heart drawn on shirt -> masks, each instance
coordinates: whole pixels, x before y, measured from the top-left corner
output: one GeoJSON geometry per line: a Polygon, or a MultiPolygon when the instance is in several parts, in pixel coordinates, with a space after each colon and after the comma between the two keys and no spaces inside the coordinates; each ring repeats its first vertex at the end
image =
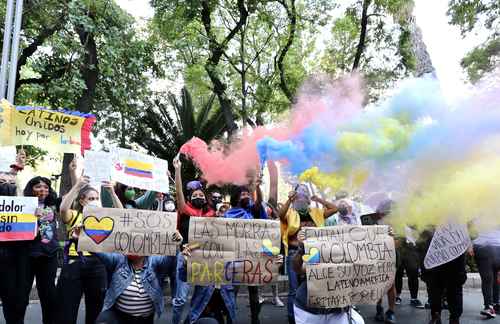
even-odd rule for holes
{"type": "Polygon", "coordinates": [[[94,216],[87,216],[83,221],[83,229],[87,236],[88,236],[97,244],[101,243],[112,233],[114,226],[114,222],[112,218],[108,217],[104,217],[99,220],[94,216]]]}
{"type": "Polygon", "coordinates": [[[271,257],[279,255],[280,251],[280,248],[275,246],[274,247],[270,239],[264,239],[262,243],[262,252],[263,254],[268,256],[271,257]]]}
{"type": "Polygon", "coordinates": [[[317,248],[313,247],[309,250],[309,254],[304,254],[302,257],[304,262],[305,262],[308,264],[315,264],[320,263],[320,252],[317,248]]]}

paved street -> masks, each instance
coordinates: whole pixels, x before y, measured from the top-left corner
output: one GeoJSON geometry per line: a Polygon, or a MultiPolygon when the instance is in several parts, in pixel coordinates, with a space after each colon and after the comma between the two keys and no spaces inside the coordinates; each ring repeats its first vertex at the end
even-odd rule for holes
{"type": "MultiPolygon", "coordinates": [[[[471,290],[466,290],[464,296],[464,315],[460,324],[470,324],[487,323],[489,324],[500,323],[500,318],[488,321],[481,320],[479,313],[480,308],[482,304],[482,296],[479,290],[475,289],[471,290]]],[[[397,315],[398,323],[405,324],[425,324],[428,320],[429,312],[425,310],[414,309],[408,305],[408,296],[404,295],[403,305],[398,306],[397,311],[397,315]]],[[[286,315],[285,308],[277,308],[270,304],[265,304],[262,311],[261,319],[262,324],[272,323],[274,324],[285,323],[286,319],[286,315]]],[[[26,324],[40,324],[40,305],[36,302],[29,305],[26,324]]],[[[239,323],[249,323],[249,311],[247,298],[241,297],[239,301],[238,315],[239,323]]],[[[360,310],[367,324],[373,324],[377,323],[373,320],[374,312],[374,306],[361,306],[360,310]]],[[[156,323],[170,323],[171,308],[168,308],[167,315],[156,321],[156,323]]],[[[77,324],[84,324],[83,317],[83,305],[80,311],[81,315],[77,324]]],[[[445,312],[442,318],[447,320],[447,313],[445,312]]],[[[447,324],[447,321],[442,322],[447,324]]]]}

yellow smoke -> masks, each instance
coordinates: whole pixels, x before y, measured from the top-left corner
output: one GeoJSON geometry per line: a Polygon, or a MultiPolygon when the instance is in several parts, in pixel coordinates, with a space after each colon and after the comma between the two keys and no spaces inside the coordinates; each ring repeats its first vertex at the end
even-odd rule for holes
{"type": "Polygon", "coordinates": [[[354,170],[348,169],[333,173],[325,173],[320,171],[318,167],[314,167],[305,171],[299,176],[299,180],[303,182],[310,182],[323,191],[329,189],[335,192],[342,189],[353,190],[358,189],[366,180],[369,174],[367,170],[359,169],[354,170]]]}

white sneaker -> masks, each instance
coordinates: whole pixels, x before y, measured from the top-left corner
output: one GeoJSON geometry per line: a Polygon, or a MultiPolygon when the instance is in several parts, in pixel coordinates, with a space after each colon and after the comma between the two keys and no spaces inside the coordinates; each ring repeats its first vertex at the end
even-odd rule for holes
{"type": "Polygon", "coordinates": [[[278,296],[272,299],[274,300],[272,301],[273,305],[277,306],[278,307],[284,307],[284,304],[281,299],[278,296]]]}
{"type": "Polygon", "coordinates": [[[264,297],[260,296],[259,297],[259,304],[263,304],[266,300],[264,297]]]}

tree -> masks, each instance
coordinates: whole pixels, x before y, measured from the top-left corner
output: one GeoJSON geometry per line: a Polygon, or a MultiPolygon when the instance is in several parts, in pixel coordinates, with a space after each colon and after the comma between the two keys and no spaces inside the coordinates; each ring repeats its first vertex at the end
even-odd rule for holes
{"type": "MultiPolygon", "coordinates": [[[[98,115],[97,131],[100,128],[117,130],[112,135],[121,139],[122,145],[125,141],[127,123],[118,123],[117,118],[123,120],[134,115],[135,105],[149,95],[148,82],[145,74],[161,75],[161,69],[154,56],[154,43],[135,26],[134,19],[120,8],[113,0],[56,0],[36,1],[25,1],[17,81],[16,103],[20,104],[49,106],[55,108],[61,107],[82,112],[92,112],[98,115]]],[[[63,163],[63,175],[60,192],[64,193],[70,186],[67,167],[73,155],[65,155],[63,163]]],[[[5,7],[5,0],[1,4],[5,7]]]]}
{"type": "MultiPolygon", "coordinates": [[[[215,103],[215,94],[200,106],[195,106],[188,90],[183,87],[179,100],[174,94],[170,93],[166,97],[161,93],[157,93],[152,100],[147,101],[144,109],[139,116],[141,121],[137,126],[132,135],[132,140],[145,148],[148,152],[168,161],[172,161],[182,145],[193,137],[197,137],[208,143],[215,139],[222,137],[227,128],[222,110],[215,103]]],[[[192,167],[187,170],[189,176],[185,178],[193,179],[195,175],[195,169],[192,167]]]]}
{"type": "Polygon", "coordinates": [[[176,60],[173,70],[182,72],[187,86],[193,93],[202,97],[215,93],[219,104],[224,112],[228,129],[234,130],[239,119],[244,124],[254,125],[262,122],[268,113],[278,113],[288,109],[295,95],[296,90],[306,75],[304,62],[310,47],[314,40],[313,33],[308,34],[310,40],[302,36],[304,32],[325,23],[331,5],[330,1],[267,0],[263,1],[247,0],[231,1],[227,0],[213,1],[179,1],[153,0],[152,4],[155,11],[154,23],[176,60]]]}
{"type": "Polygon", "coordinates": [[[465,36],[477,29],[483,28],[489,32],[489,37],[484,43],[474,48],[462,59],[461,64],[466,71],[470,80],[476,82],[487,73],[492,71],[497,66],[500,56],[500,3],[496,0],[450,0],[447,15],[451,18],[450,23],[460,27],[462,35],[465,36]]]}
{"type": "Polygon", "coordinates": [[[365,78],[369,95],[371,101],[377,100],[384,90],[391,86],[395,80],[402,78],[414,72],[416,68],[415,53],[412,41],[412,34],[415,30],[410,28],[410,13],[413,4],[412,0],[399,0],[395,1],[383,0],[359,0],[347,5],[343,15],[333,21],[331,32],[331,39],[320,60],[319,69],[335,76],[341,75],[351,71],[359,71],[365,78]]]}

